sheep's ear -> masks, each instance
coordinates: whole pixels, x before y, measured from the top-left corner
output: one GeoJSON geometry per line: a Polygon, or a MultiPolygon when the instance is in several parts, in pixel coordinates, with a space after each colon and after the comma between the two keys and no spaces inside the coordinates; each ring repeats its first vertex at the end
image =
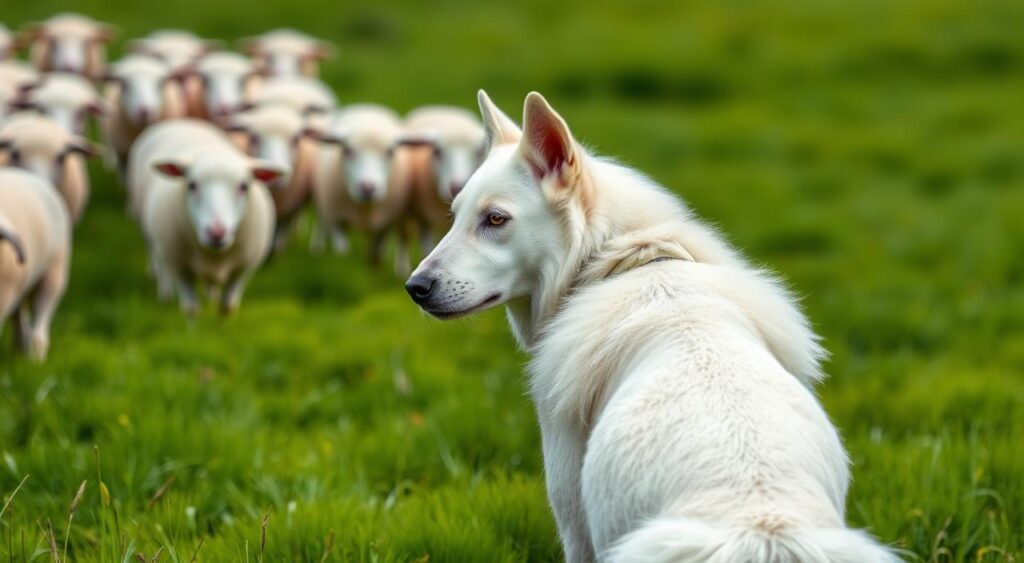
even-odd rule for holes
{"type": "Polygon", "coordinates": [[[251,169],[252,177],[268,186],[273,186],[282,178],[286,171],[280,167],[261,160],[254,160],[251,169]]]}
{"type": "Polygon", "coordinates": [[[87,104],[85,108],[88,113],[95,116],[104,116],[109,114],[110,112],[108,105],[102,100],[95,100],[87,104]]]}
{"type": "Polygon", "coordinates": [[[118,36],[120,32],[118,27],[107,23],[100,23],[98,26],[98,30],[96,35],[95,39],[104,43],[108,43],[118,36]]]}
{"type": "Polygon", "coordinates": [[[92,142],[83,138],[78,138],[66,147],[66,152],[69,153],[79,154],[87,158],[93,158],[97,156],[101,153],[100,148],[92,142]]]}
{"type": "Polygon", "coordinates": [[[501,111],[491,100],[482,88],[478,93],[478,103],[480,108],[482,120],[484,124],[486,138],[485,145],[488,151],[499,145],[514,143],[521,137],[521,131],[510,118],[501,111]]]}
{"type": "Polygon", "coordinates": [[[167,177],[177,179],[186,177],[188,172],[188,167],[183,163],[175,161],[158,161],[153,164],[153,169],[167,177]]]}
{"type": "Polygon", "coordinates": [[[251,57],[260,54],[261,42],[258,37],[246,37],[239,40],[238,41],[239,50],[243,53],[251,57]]]}
{"type": "Polygon", "coordinates": [[[568,126],[561,116],[555,111],[539,93],[531,92],[526,98],[524,106],[524,132],[519,146],[521,153],[528,163],[539,181],[554,178],[559,186],[567,186],[571,181],[578,162],[575,144],[568,126]]]}
{"type": "Polygon", "coordinates": [[[314,59],[321,61],[327,60],[333,58],[336,54],[336,49],[333,44],[323,41],[317,41],[310,55],[314,59]]]}
{"type": "Polygon", "coordinates": [[[438,134],[431,132],[419,132],[417,133],[409,132],[401,135],[394,143],[395,146],[421,147],[428,146],[436,146],[438,141],[438,134]]]}

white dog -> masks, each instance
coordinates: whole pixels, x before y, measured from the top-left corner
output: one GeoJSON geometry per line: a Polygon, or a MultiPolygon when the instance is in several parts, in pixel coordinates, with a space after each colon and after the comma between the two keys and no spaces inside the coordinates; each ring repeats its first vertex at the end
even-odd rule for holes
{"type": "Polygon", "coordinates": [[[539,415],[549,497],[569,561],[806,562],[892,562],[897,556],[864,533],[844,527],[844,504],[849,479],[848,460],[837,432],[813,394],[824,352],[792,297],[771,275],[752,267],[674,197],[634,170],[591,155],[575,142],[566,123],[538,93],[526,97],[522,132],[480,91],[479,99],[489,145],[488,158],[453,202],[454,226],[418,268],[405,287],[426,312],[445,320],[503,304],[519,344],[531,354],[531,390],[539,415]]]}

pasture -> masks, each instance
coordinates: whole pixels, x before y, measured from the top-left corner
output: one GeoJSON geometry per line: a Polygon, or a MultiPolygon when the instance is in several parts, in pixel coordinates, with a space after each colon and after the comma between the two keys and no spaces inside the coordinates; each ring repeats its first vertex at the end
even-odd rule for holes
{"type": "MultiPolygon", "coordinates": [[[[910,2],[703,4],[649,1],[604,5],[448,1],[381,4],[342,2],[119,2],[42,0],[5,4],[0,20],[12,27],[70,8],[116,24],[127,39],[160,27],[187,27],[205,37],[231,40],[287,24],[338,44],[340,55],[321,71],[342,102],[377,101],[403,112],[430,102],[473,107],[477,87],[518,120],[526,91],[541,90],[587,145],[639,168],[683,197],[753,260],[778,271],[798,294],[832,355],[819,393],[854,461],[847,520],[923,561],[1020,561],[1024,556],[1024,195],[1024,2],[910,2]]],[[[68,562],[134,561],[137,553],[164,561],[555,561],[562,555],[544,490],[538,431],[522,372],[525,356],[516,350],[500,310],[446,325],[421,315],[387,267],[374,272],[363,261],[364,239],[348,257],[308,252],[309,216],[286,252],[257,272],[237,316],[222,321],[211,307],[193,321],[156,299],[139,230],[125,215],[123,193],[115,176],[93,162],[93,201],[76,233],[69,291],[54,321],[51,357],[40,366],[12,354],[7,330],[0,351],[0,561],[51,561],[50,536],[68,562]],[[84,480],[84,492],[69,522],[69,507],[84,480]]]]}

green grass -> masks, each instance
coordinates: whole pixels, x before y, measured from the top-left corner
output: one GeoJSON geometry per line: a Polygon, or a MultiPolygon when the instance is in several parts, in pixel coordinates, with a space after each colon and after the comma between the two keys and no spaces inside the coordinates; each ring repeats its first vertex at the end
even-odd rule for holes
{"type": "MultiPolygon", "coordinates": [[[[378,6],[341,2],[147,2],[75,1],[75,8],[120,24],[127,38],[170,24],[191,28],[209,37],[234,38],[286,23],[337,41],[342,56],[323,70],[343,101],[380,101],[403,111],[422,103],[451,102],[472,107],[475,89],[483,86],[514,116],[528,90],[542,90],[588,145],[633,164],[678,192],[756,261],[770,265],[792,283],[833,355],[820,393],[854,460],[848,519],[925,561],[1020,561],[1024,556],[1024,109],[1024,2],[999,2],[718,3],[687,7],[673,1],[585,7],[535,0],[517,5],[447,1],[378,6]]],[[[165,561],[321,561],[547,561],[561,556],[544,492],[538,436],[517,353],[500,311],[448,325],[423,318],[390,275],[370,272],[357,257],[310,256],[301,240],[257,274],[238,316],[222,322],[210,311],[194,323],[155,299],[138,230],[125,218],[120,188],[96,167],[93,204],[78,231],[70,290],[55,320],[52,357],[42,366],[12,356],[7,333],[0,356],[0,508],[27,474],[28,479],[0,518],[0,561],[48,560],[47,520],[62,552],[70,503],[83,479],[89,481],[69,533],[68,561],[119,561],[161,550],[165,561]]],[[[42,0],[6,5],[1,16],[10,26],[68,8],[66,2],[42,0]]]]}

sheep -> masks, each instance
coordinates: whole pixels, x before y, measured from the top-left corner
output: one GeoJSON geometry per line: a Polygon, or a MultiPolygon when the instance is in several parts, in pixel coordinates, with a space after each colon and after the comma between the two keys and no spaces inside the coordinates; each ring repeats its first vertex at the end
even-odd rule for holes
{"type": "Polygon", "coordinates": [[[114,30],[112,26],[79,14],[69,13],[60,13],[42,22],[27,25],[23,30],[22,41],[31,44],[30,60],[42,72],[59,71],[80,74],[91,80],[98,80],[104,73],[106,44],[113,38],[114,30]]]}
{"type": "MultiPolygon", "coordinates": [[[[401,120],[396,113],[387,108],[371,104],[360,104],[347,107],[334,114],[324,133],[311,132],[323,145],[313,173],[313,193],[322,231],[314,239],[314,248],[322,247],[324,235],[329,234],[335,252],[346,252],[348,247],[345,231],[351,227],[371,235],[370,262],[374,265],[379,264],[388,233],[398,228],[401,235],[404,211],[407,204],[409,182],[401,174],[408,168],[402,154],[395,152],[394,147],[402,132],[401,120]]],[[[395,273],[404,274],[410,263],[404,236],[399,236],[395,260],[395,273]]]]}
{"type": "Polygon", "coordinates": [[[38,175],[17,168],[0,167],[0,333],[9,318],[13,318],[17,344],[33,359],[41,361],[48,355],[50,323],[63,296],[67,283],[71,251],[71,232],[69,216],[55,189],[38,175]]]}
{"type": "Polygon", "coordinates": [[[292,29],[278,29],[253,38],[248,38],[242,41],[243,52],[256,59],[261,68],[271,76],[296,76],[317,77],[319,72],[318,63],[332,57],[334,53],[334,47],[330,44],[292,29]]]}
{"type": "Polygon", "coordinates": [[[83,215],[89,196],[89,182],[85,159],[99,154],[93,144],[86,139],[67,131],[56,122],[48,117],[30,113],[16,113],[6,118],[0,125],[0,164],[27,169],[37,174],[56,187],[63,197],[73,222],[77,223],[83,215]]]}
{"type": "Polygon", "coordinates": [[[59,72],[44,74],[38,82],[24,86],[11,104],[12,110],[33,110],[50,117],[68,131],[78,135],[85,135],[88,116],[103,116],[106,112],[106,107],[92,83],[79,75],[59,72]]]}
{"type": "Polygon", "coordinates": [[[236,111],[242,108],[247,98],[248,93],[254,86],[259,75],[252,61],[236,53],[224,52],[214,52],[203,56],[192,66],[188,80],[196,86],[187,85],[188,99],[188,116],[213,121],[223,121],[236,111]]]}
{"type": "Polygon", "coordinates": [[[6,60],[11,58],[14,56],[15,46],[14,36],[6,26],[0,23],[0,60],[6,60]]]}
{"type": "Polygon", "coordinates": [[[234,115],[229,130],[241,149],[287,171],[280,181],[281,187],[272,191],[277,219],[274,242],[274,251],[283,250],[294,221],[311,198],[312,186],[312,170],[317,152],[315,141],[303,134],[306,129],[306,122],[302,115],[290,106],[282,104],[264,104],[247,109],[234,115]]]}
{"type": "Polygon", "coordinates": [[[335,95],[325,84],[315,78],[297,77],[279,77],[260,81],[254,84],[248,96],[249,105],[283,104],[291,107],[296,111],[307,117],[307,125],[315,129],[322,130],[326,123],[326,116],[337,107],[337,101],[335,95]]]}
{"type": "Polygon", "coordinates": [[[450,226],[450,203],[480,164],[484,156],[484,129],[476,115],[461,108],[446,106],[426,106],[409,113],[405,120],[405,133],[399,141],[403,152],[408,151],[409,175],[412,185],[408,213],[420,237],[422,252],[426,255],[450,226]]]}
{"type": "Polygon", "coordinates": [[[169,297],[176,285],[181,308],[187,315],[195,315],[200,308],[195,285],[202,282],[211,290],[221,290],[220,311],[228,316],[237,310],[247,282],[269,253],[275,220],[273,202],[266,186],[275,182],[284,172],[277,167],[248,157],[232,145],[226,134],[208,122],[192,119],[179,119],[156,124],[144,132],[130,153],[129,172],[141,211],[141,225],[150,248],[151,262],[161,296],[169,297]]]}
{"type": "Polygon", "coordinates": [[[217,47],[217,42],[202,39],[193,33],[185,30],[169,29],[164,29],[152,32],[144,38],[130,41],[128,47],[132,53],[154,57],[166,62],[175,71],[181,71],[217,47]]]}
{"type": "Polygon", "coordinates": [[[17,98],[23,89],[29,87],[38,81],[39,73],[30,65],[21,61],[13,60],[0,61],[0,115],[6,114],[9,103],[17,98]]]}
{"type": "Polygon", "coordinates": [[[181,83],[173,73],[172,67],[166,62],[149,56],[134,54],[126,57],[115,63],[105,78],[108,85],[104,93],[105,103],[112,110],[100,121],[103,135],[112,151],[118,171],[123,177],[126,160],[130,147],[144,129],[157,121],[185,116],[187,112],[185,98],[181,83]]]}

